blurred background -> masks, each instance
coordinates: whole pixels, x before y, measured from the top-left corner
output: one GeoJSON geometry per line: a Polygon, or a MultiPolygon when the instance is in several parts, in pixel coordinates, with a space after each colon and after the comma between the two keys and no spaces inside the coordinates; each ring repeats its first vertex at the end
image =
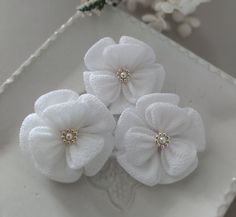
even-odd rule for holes
{"type": "MultiPolygon", "coordinates": [[[[31,55],[33,51],[39,47],[50,35],[74,13],[76,6],[81,2],[77,0],[4,0],[0,0],[0,84],[13,72],[17,69],[19,65],[31,55]]],[[[189,49],[198,55],[235,77],[236,77],[236,27],[236,15],[235,11],[236,7],[236,0],[230,0],[224,1],[222,0],[213,0],[209,3],[201,4],[197,9],[195,14],[201,21],[201,26],[193,31],[192,35],[186,38],[182,38],[174,32],[168,32],[167,35],[176,41],[189,49]]]]}
{"type": "MultiPolygon", "coordinates": [[[[0,84],[10,76],[19,66],[25,60],[59,27],[75,12],[75,8],[81,2],[77,0],[0,0],[0,84]]],[[[167,32],[166,35],[203,58],[235,77],[236,77],[236,0],[230,0],[224,1],[222,0],[210,0],[212,2],[201,4],[193,15],[200,19],[201,23],[200,27],[193,30],[193,33],[188,37],[183,38],[174,31],[167,32]]],[[[236,202],[233,203],[226,217],[236,217],[236,202]]],[[[139,7],[134,13],[137,17],[141,12],[139,7]]],[[[137,0],[127,0],[131,3],[137,0]]],[[[144,0],[139,0],[143,2],[144,0]]]]}

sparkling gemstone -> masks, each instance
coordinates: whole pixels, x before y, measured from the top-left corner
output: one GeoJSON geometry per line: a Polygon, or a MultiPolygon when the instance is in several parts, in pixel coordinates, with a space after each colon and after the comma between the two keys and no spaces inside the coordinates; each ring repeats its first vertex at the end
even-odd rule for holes
{"type": "Polygon", "coordinates": [[[160,136],[159,141],[161,144],[165,144],[166,142],[166,137],[161,137],[160,136]]]}
{"type": "Polygon", "coordinates": [[[127,72],[124,71],[120,73],[120,76],[122,79],[127,78],[128,75],[127,72]]]}
{"type": "Polygon", "coordinates": [[[68,140],[72,140],[73,136],[72,133],[67,133],[65,137],[67,141],[68,140]]]}
{"type": "Polygon", "coordinates": [[[119,80],[124,83],[127,83],[129,79],[130,75],[129,70],[125,68],[119,68],[116,74],[119,80]]]}
{"type": "Polygon", "coordinates": [[[61,139],[64,144],[75,144],[77,142],[78,136],[78,130],[76,130],[72,128],[68,129],[66,129],[61,131],[61,139]]]}
{"type": "Polygon", "coordinates": [[[166,149],[168,147],[170,140],[170,138],[166,133],[160,132],[155,136],[155,142],[158,146],[158,148],[160,148],[162,150],[166,149]]]}

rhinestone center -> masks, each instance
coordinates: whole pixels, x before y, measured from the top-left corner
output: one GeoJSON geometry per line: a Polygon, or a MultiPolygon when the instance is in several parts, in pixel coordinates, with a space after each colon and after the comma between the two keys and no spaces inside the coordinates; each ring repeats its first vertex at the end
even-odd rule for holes
{"type": "Polygon", "coordinates": [[[124,68],[119,68],[116,73],[117,76],[119,80],[123,83],[127,83],[129,79],[130,75],[130,73],[128,69],[124,68]]]}
{"type": "Polygon", "coordinates": [[[157,147],[161,149],[159,150],[163,150],[167,148],[170,142],[170,138],[166,133],[160,132],[156,134],[155,139],[155,143],[159,146],[157,147]]]}
{"type": "Polygon", "coordinates": [[[78,136],[78,130],[71,128],[63,130],[61,132],[61,139],[63,143],[67,145],[68,143],[68,145],[71,144],[75,144],[77,142],[78,136]]]}

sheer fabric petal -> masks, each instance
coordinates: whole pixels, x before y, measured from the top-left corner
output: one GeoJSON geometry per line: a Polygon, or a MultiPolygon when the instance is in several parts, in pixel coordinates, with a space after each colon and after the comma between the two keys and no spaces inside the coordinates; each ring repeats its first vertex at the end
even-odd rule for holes
{"type": "Polygon", "coordinates": [[[127,161],[129,161],[132,165],[139,166],[143,164],[151,158],[157,152],[157,148],[155,144],[155,132],[152,131],[146,128],[140,127],[133,127],[128,130],[125,136],[124,141],[127,161]]]}
{"type": "Polygon", "coordinates": [[[76,170],[81,169],[93,160],[97,154],[101,153],[101,152],[104,146],[104,140],[102,136],[100,136],[93,134],[79,133],[77,144],[73,144],[69,145],[66,149],[66,158],[68,166],[72,169],[76,170]]]}
{"type": "Polygon", "coordinates": [[[123,150],[124,148],[124,138],[126,133],[130,128],[135,127],[142,127],[146,128],[146,125],[143,119],[140,118],[136,113],[134,109],[127,108],[123,113],[122,113],[118,121],[115,132],[115,137],[116,143],[118,150],[123,150]]]}
{"type": "Polygon", "coordinates": [[[147,108],[145,113],[145,117],[149,125],[156,131],[162,131],[166,133],[168,133],[169,136],[173,136],[181,134],[182,132],[188,128],[190,121],[189,117],[183,109],[177,106],[171,104],[165,103],[154,103],[147,108]]]}
{"type": "Polygon", "coordinates": [[[78,95],[77,93],[71,90],[63,89],[62,90],[58,90],[52,91],[41,96],[36,100],[35,105],[35,111],[40,117],[44,111],[49,107],[52,105],[61,104],[59,103],[64,103],[77,100],[79,96],[78,95]]]}
{"type": "Polygon", "coordinates": [[[53,133],[49,128],[45,127],[35,127],[30,133],[29,139],[30,143],[30,151],[35,165],[39,170],[43,174],[52,179],[59,182],[63,182],[68,183],[76,181],[81,175],[83,171],[76,171],[69,168],[66,161],[65,154],[65,145],[60,142],[59,138],[61,138],[53,133]]]}
{"type": "Polygon", "coordinates": [[[153,186],[159,183],[160,177],[159,171],[160,163],[157,155],[152,156],[149,161],[147,161],[143,164],[139,166],[135,166],[130,163],[127,159],[126,153],[123,154],[118,156],[117,159],[119,163],[126,171],[128,173],[134,178],[140,182],[144,184],[149,186],[153,186]]]}
{"type": "Polygon", "coordinates": [[[97,134],[104,133],[113,132],[116,123],[111,113],[103,103],[98,99],[94,96],[89,94],[84,94],[80,96],[79,101],[81,103],[82,103],[87,113],[83,116],[86,120],[80,129],[80,132],[91,133],[99,133],[97,134]]]}
{"type": "Polygon", "coordinates": [[[156,55],[154,51],[148,44],[144,43],[144,42],[132,37],[128,36],[122,36],[120,39],[119,43],[124,44],[134,44],[139,45],[145,47],[146,47],[146,51],[145,56],[147,57],[148,61],[145,63],[148,64],[152,63],[156,61],[156,55]]]}
{"type": "Polygon", "coordinates": [[[90,83],[90,77],[93,72],[91,71],[84,71],[83,74],[83,79],[85,87],[86,92],[90,94],[95,95],[95,94],[92,87],[90,83]]]}
{"type": "Polygon", "coordinates": [[[122,92],[122,90],[120,96],[115,100],[117,101],[112,102],[108,107],[112,114],[116,115],[120,115],[126,108],[134,108],[135,106],[135,104],[131,104],[124,96],[122,92]]]}
{"type": "Polygon", "coordinates": [[[23,120],[20,130],[19,139],[19,144],[22,150],[25,154],[29,154],[29,137],[30,131],[36,127],[43,126],[44,126],[44,124],[41,120],[37,114],[34,113],[29,115],[23,120]]]}
{"type": "Polygon", "coordinates": [[[116,72],[120,67],[127,68],[131,73],[134,71],[141,65],[147,61],[146,57],[144,56],[146,49],[145,47],[142,47],[138,45],[126,44],[116,44],[118,45],[114,45],[107,47],[104,51],[104,57],[107,65],[109,65],[113,70],[113,72],[116,72]]]}
{"type": "Polygon", "coordinates": [[[142,97],[137,100],[136,107],[139,113],[143,116],[145,116],[145,111],[148,106],[154,103],[162,102],[166,103],[175,104],[173,105],[178,105],[179,101],[179,96],[175,94],[169,93],[152,93],[154,94],[149,94],[142,97]]]}
{"type": "Polygon", "coordinates": [[[93,176],[97,174],[102,168],[108,159],[111,155],[114,147],[114,140],[112,135],[108,133],[109,134],[104,134],[103,139],[104,137],[104,146],[101,152],[96,155],[93,160],[86,165],[85,166],[84,170],[84,174],[88,176],[93,176]]]}
{"type": "Polygon", "coordinates": [[[161,152],[161,159],[162,165],[169,176],[179,176],[183,174],[188,173],[189,167],[190,169],[192,165],[197,157],[197,153],[196,149],[194,145],[190,143],[186,144],[180,141],[176,140],[173,140],[167,149],[161,152]]]}
{"type": "Polygon", "coordinates": [[[115,101],[116,101],[120,94],[121,90],[121,84],[117,78],[114,74],[110,75],[106,74],[98,74],[92,73],[89,79],[89,82],[92,88],[93,92],[104,104],[109,105],[115,101]]]}
{"type": "Polygon", "coordinates": [[[192,142],[196,147],[197,150],[200,151],[200,152],[205,150],[206,141],[205,138],[205,131],[203,122],[201,117],[199,113],[193,109],[191,108],[184,108],[185,111],[188,115],[190,119],[190,124],[187,130],[186,130],[181,134],[181,138],[192,142]]]}
{"type": "Polygon", "coordinates": [[[137,90],[140,86],[141,87],[144,89],[146,88],[147,89],[145,92],[141,93],[137,93],[139,97],[146,94],[152,93],[153,91],[158,92],[160,92],[163,86],[164,81],[165,77],[165,71],[162,65],[156,63],[146,66],[145,68],[143,67],[135,71],[132,75],[132,81],[137,90]]]}
{"type": "Polygon", "coordinates": [[[114,41],[112,38],[106,37],[101,39],[90,48],[89,49],[85,55],[84,60],[86,67],[90,70],[100,70],[109,69],[106,64],[104,60],[103,53],[105,48],[116,43],[114,41]]]}
{"type": "Polygon", "coordinates": [[[197,168],[198,164],[198,158],[195,158],[195,161],[193,163],[185,172],[178,176],[172,176],[168,175],[164,168],[162,166],[160,172],[161,173],[160,178],[159,184],[169,184],[177,182],[187,177],[188,176],[197,168]]]}
{"type": "Polygon", "coordinates": [[[74,101],[72,102],[64,103],[53,105],[48,108],[43,112],[42,117],[45,122],[54,129],[58,131],[59,131],[70,128],[78,129],[82,127],[85,123],[85,116],[86,112],[85,107],[83,104],[78,101],[74,101]]]}
{"type": "Polygon", "coordinates": [[[154,64],[146,68],[137,70],[131,74],[131,76],[130,80],[127,84],[123,84],[122,87],[123,93],[127,100],[132,103],[136,103],[137,99],[147,94],[151,93],[155,91],[159,92],[162,88],[164,80],[165,74],[165,72],[161,66],[157,64],[154,64]]]}

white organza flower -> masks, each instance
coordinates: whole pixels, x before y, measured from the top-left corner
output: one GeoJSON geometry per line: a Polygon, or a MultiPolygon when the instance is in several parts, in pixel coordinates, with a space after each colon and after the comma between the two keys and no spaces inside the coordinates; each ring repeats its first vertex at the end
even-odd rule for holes
{"type": "Polygon", "coordinates": [[[202,3],[208,2],[211,0],[164,0],[166,1],[161,0],[156,3],[155,8],[157,10],[161,10],[166,13],[173,13],[174,10],[177,10],[181,12],[186,15],[194,12],[198,6],[202,3]]]}
{"type": "Polygon", "coordinates": [[[157,184],[169,184],[181,180],[190,174],[198,166],[198,161],[197,152],[205,150],[205,138],[204,127],[199,113],[191,108],[182,108],[178,107],[179,97],[174,94],[151,94],[142,97],[137,101],[136,108],[128,108],[122,113],[118,122],[115,134],[117,149],[117,159],[119,163],[133,178],[146,185],[153,186],[157,184]]]}
{"type": "Polygon", "coordinates": [[[96,174],[103,166],[111,154],[114,146],[114,140],[112,134],[115,126],[115,122],[110,112],[102,102],[92,95],[86,94],[80,96],[76,93],[70,90],[56,90],[48,93],[40,97],[35,103],[35,113],[28,115],[23,122],[20,131],[20,145],[23,151],[29,155],[35,166],[41,173],[56,181],[70,183],[79,179],[81,175],[92,176],[96,174]]]}
{"type": "Polygon", "coordinates": [[[112,38],[107,37],[100,40],[91,47],[87,52],[84,58],[85,64],[88,70],[84,72],[84,79],[85,87],[87,92],[96,96],[110,109],[113,114],[120,114],[126,107],[134,106],[138,98],[149,93],[158,92],[161,90],[163,84],[165,73],[163,67],[159,64],[156,63],[156,57],[153,49],[143,42],[127,36],[122,36],[117,45],[112,38]]]}

